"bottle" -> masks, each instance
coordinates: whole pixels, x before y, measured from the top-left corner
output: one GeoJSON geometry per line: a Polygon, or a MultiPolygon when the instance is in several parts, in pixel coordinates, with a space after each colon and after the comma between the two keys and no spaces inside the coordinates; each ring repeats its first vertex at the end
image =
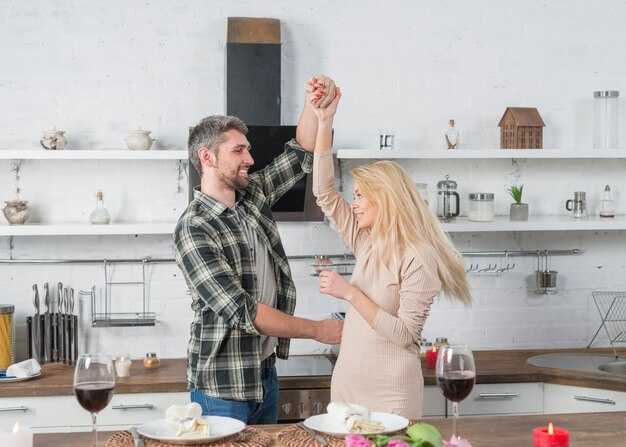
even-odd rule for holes
{"type": "Polygon", "coordinates": [[[152,353],[147,353],[145,359],[144,357],[143,362],[144,368],[149,369],[156,369],[159,367],[160,361],[158,358],[156,353],[150,352],[152,353]]]}
{"type": "Polygon", "coordinates": [[[459,139],[460,135],[458,130],[454,127],[455,125],[455,120],[450,118],[449,123],[449,127],[446,131],[444,135],[444,148],[449,149],[457,149],[458,147],[459,139]]]}
{"type": "Polygon", "coordinates": [[[594,148],[605,149],[618,147],[619,109],[619,91],[594,91],[594,148]]]}
{"type": "Polygon", "coordinates": [[[605,218],[613,218],[615,214],[614,213],[614,202],[612,198],[610,186],[606,184],[600,204],[600,209],[599,213],[600,217],[605,218]]]}
{"type": "Polygon", "coordinates": [[[98,191],[97,196],[97,202],[96,209],[94,209],[90,215],[90,224],[109,224],[110,220],[110,216],[107,210],[104,206],[103,199],[103,195],[102,191],[98,191]]]}

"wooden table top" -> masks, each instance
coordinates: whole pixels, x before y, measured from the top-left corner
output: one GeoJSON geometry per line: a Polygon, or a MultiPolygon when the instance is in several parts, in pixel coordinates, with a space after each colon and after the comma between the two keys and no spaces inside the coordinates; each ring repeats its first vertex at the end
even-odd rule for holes
{"type": "MultiPolygon", "coordinates": [[[[507,446],[524,447],[533,445],[533,428],[547,425],[550,421],[556,426],[567,429],[570,433],[570,447],[625,446],[626,442],[626,412],[611,413],[550,415],[501,416],[481,417],[460,417],[459,430],[462,437],[467,439],[476,447],[500,447],[507,446]]],[[[91,432],[65,433],[35,434],[34,447],[82,447],[90,445],[91,432]]],[[[446,440],[451,436],[452,419],[434,418],[424,420],[437,427],[446,440]]],[[[270,447],[280,447],[281,445],[277,440],[277,434],[288,425],[270,425],[266,426],[257,426],[270,432],[273,441],[270,447]]],[[[114,432],[102,432],[99,436],[99,447],[104,445],[106,441],[114,432]]]]}
{"type": "MultiPolygon", "coordinates": [[[[477,383],[506,383],[539,382],[626,391],[626,381],[623,376],[535,367],[527,363],[527,359],[535,355],[560,352],[575,352],[611,354],[609,349],[569,349],[547,350],[530,349],[528,350],[487,350],[474,352],[477,372],[477,383]]],[[[115,393],[186,392],[186,359],[163,359],[158,370],[144,370],[141,360],[133,360],[130,378],[118,379],[115,393]]],[[[42,365],[42,376],[28,381],[13,383],[3,383],[0,389],[0,397],[72,395],[73,366],[54,363],[42,365]]],[[[330,388],[330,376],[301,376],[299,377],[279,377],[280,389],[330,388]]],[[[424,369],[424,380],[427,385],[435,385],[434,370],[424,369]]],[[[626,350],[620,350],[619,355],[626,355],[626,350]]]]}

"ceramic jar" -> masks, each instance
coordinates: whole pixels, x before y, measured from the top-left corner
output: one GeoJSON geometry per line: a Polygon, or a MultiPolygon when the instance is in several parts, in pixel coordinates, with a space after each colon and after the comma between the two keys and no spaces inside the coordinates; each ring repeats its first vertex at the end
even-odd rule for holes
{"type": "Polygon", "coordinates": [[[139,129],[129,131],[129,135],[125,140],[129,149],[132,150],[149,150],[154,140],[148,135],[152,132],[148,131],[139,129]]]}
{"type": "Polygon", "coordinates": [[[41,145],[46,149],[51,150],[61,150],[65,148],[68,142],[64,131],[53,129],[55,130],[51,130],[43,131],[43,135],[40,141],[41,145]]]}
{"type": "Polygon", "coordinates": [[[14,200],[12,201],[5,201],[6,206],[2,209],[3,213],[9,224],[14,225],[24,224],[31,215],[32,209],[27,206],[28,201],[18,200],[14,200]]]}

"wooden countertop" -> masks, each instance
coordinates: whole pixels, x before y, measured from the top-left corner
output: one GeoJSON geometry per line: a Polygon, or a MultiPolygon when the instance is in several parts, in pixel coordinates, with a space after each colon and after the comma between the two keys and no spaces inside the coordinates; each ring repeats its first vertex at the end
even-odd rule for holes
{"type": "MultiPolygon", "coordinates": [[[[477,383],[501,383],[540,382],[608,389],[626,392],[626,381],[624,376],[535,367],[527,363],[528,358],[537,355],[557,352],[607,354],[612,352],[608,349],[572,349],[544,350],[531,349],[527,350],[487,350],[474,352],[477,371],[477,383]]],[[[163,359],[157,370],[144,370],[141,360],[134,360],[131,369],[131,378],[117,380],[116,393],[187,392],[185,359],[163,359]]],[[[28,381],[12,383],[3,383],[0,389],[0,397],[35,396],[72,395],[73,366],[54,363],[42,365],[42,376],[28,381]]],[[[279,377],[280,389],[319,388],[328,388],[330,384],[330,376],[304,376],[300,377],[279,377]]],[[[434,370],[424,369],[424,380],[427,385],[435,385],[434,370]]],[[[621,356],[626,356],[626,350],[622,350],[617,352],[621,356]]]]}
{"type": "MultiPolygon", "coordinates": [[[[626,437],[626,412],[614,413],[550,415],[501,416],[481,417],[460,417],[459,430],[462,437],[466,438],[476,447],[500,447],[504,446],[529,447],[533,446],[533,427],[545,426],[551,421],[554,425],[570,430],[570,447],[622,446],[626,437]]],[[[36,434],[34,438],[34,447],[82,447],[90,444],[90,432],[81,433],[64,433],[36,434]]],[[[435,418],[425,420],[439,429],[445,439],[449,439],[451,433],[452,419],[435,418]]],[[[282,446],[277,440],[277,434],[288,425],[258,426],[272,433],[272,447],[282,446]]],[[[99,446],[104,446],[106,440],[115,432],[102,432],[99,436],[99,446]]]]}

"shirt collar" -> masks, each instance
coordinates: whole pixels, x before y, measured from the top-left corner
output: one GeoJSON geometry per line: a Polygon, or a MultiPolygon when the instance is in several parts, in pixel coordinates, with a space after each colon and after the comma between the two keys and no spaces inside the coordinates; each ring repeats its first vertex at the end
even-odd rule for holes
{"type": "MultiPolygon", "coordinates": [[[[216,216],[220,215],[225,211],[231,209],[219,201],[204,193],[200,191],[200,185],[194,187],[194,199],[201,203],[208,211],[216,216]]],[[[245,190],[236,190],[236,197],[235,206],[237,205],[245,194],[245,190]]]]}

